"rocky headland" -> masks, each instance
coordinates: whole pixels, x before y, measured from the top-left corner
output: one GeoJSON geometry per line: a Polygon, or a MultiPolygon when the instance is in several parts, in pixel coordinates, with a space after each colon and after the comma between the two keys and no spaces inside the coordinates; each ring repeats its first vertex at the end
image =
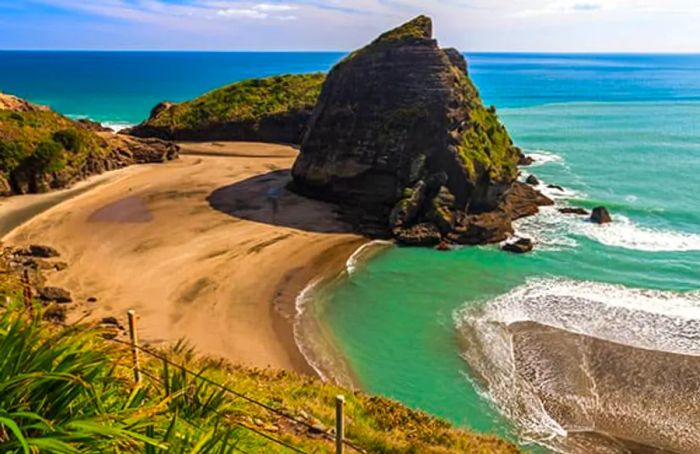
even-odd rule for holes
{"type": "Polygon", "coordinates": [[[87,177],[134,164],[163,162],[178,157],[179,146],[159,139],[143,139],[116,135],[92,122],[71,120],[44,106],[39,106],[13,96],[0,93],[0,196],[46,192],[51,190],[65,188],[87,177]]]}
{"type": "Polygon", "coordinates": [[[181,103],[162,102],[153,108],[148,119],[141,124],[123,131],[124,134],[140,137],[154,137],[168,140],[189,141],[248,141],[299,144],[317,100],[325,74],[308,74],[304,75],[285,75],[243,81],[212,91],[193,100],[181,103]]]}
{"type": "Polygon", "coordinates": [[[352,53],[333,68],[325,81],[302,142],[301,152],[293,167],[294,189],[306,195],[339,203],[347,217],[360,232],[374,236],[394,236],[399,242],[410,245],[433,245],[446,241],[459,244],[483,244],[503,241],[513,233],[512,221],[538,212],[538,206],[554,203],[528,185],[517,181],[518,165],[528,163],[497,117],[495,108],[485,106],[469,76],[466,59],[455,49],[441,49],[432,35],[432,20],[421,16],[380,36],[367,46],[352,53]]]}

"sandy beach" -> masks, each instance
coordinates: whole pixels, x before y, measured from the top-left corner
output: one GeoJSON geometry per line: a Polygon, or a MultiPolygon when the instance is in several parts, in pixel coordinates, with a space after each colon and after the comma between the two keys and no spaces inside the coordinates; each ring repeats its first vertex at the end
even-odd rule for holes
{"type": "Polygon", "coordinates": [[[296,296],[317,275],[338,272],[352,253],[366,241],[338,219],[331,205],[302,198],[284,189],[297,151],[288,146],[248,143],[183,144],[183,157],[167,164],[132,167],[104,177],[78,194],[40,196],[0,204],[0,219],[11,213],[15,222],[29,220],[5,236],[4,242],[11,245],[44,244],[57,248],[70,268],[51,276],[49,284],[71,290],[75,301],[68,315],[72,321],[86,316],[93,321],[112,314],[122,319],[129,308],[137,310],[140,335],[144,342],[159,345],[185,339],[201,353],[224,357],[234,362],[257,367],[271,367],[313,373],[294,343],[293,330],[296,296]],[[279,193],[278,208],[275,214],[270,194],[279,193]]]}

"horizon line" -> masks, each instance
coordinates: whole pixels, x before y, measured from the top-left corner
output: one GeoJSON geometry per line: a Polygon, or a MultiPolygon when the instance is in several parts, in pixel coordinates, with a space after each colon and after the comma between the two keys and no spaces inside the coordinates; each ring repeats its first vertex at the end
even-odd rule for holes
{"type": "MultiPolygon", "coordinates": [[[[0,52],[67,52],[84,53],[93,52],[116,53],[250,53],[283,53],[292,54],[296,53],[339,54],[347,54],[354,50],[236,50],[206,49],[87,49],[53,49],[31,48],[0,48],[0,52]]],[[[533,55],[598,55],[665,56],[700,56],[700,51],[655,51],[651,52],[637,51],[545,51],[540,50],[536,51],[516,50],[512,51],[504,50],[481,50],[467,51],[459,50],[464,54],[490,54],[533,55]]]]}

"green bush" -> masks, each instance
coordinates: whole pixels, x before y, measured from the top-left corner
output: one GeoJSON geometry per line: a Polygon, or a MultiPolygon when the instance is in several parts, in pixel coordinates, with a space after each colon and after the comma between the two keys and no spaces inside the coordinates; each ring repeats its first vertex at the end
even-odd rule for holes
{"type": "Polygon", "coordinates": [[[61,169],[65,165],[62,158],[63,150],[64,150],[62,145],[52,140],[46,140],[38,144],[33,154],[26,159],[26,163],[29,168],[35,171],[44,172],[55,172],[61,169]]]}
{"type": "Polygon", "coordinates": [[[12,112],[9,116],[9,118],[21,124],[22,123],[24,123],[24,118],[20,113],[16,112],[12,112]]]}
{"type": "Polygon", "coordinates": [[[13,141],[2,141],[0,144],[0,171],[9,173],[19,165],[25,156],[25,152],[23,147],[19,142],[13,141]]]}
{"type": "Polygon", "coordinates": [[[81,135],[74,129],[66,129],[57,131],[53,135],[53,141],[54,141],[62,145],[66,150],[75,152],[79,151],[83,145],[83,139],[81,135]]]}

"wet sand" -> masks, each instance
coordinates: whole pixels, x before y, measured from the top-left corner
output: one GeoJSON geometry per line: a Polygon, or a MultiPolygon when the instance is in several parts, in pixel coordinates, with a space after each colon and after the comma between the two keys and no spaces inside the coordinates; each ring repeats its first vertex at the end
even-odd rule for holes
{"type": "Polygon", "coordinates": [[[538,441],[558,452],[575,454],[700,453],[700,411],[700,357],[689,354],[682,354],[636,347],[573,332],[530,321],[520,321],[507,324],[475,318],[460,328],[463,356],[480,382],[499,407],[516,422],[525,438],[538,441]]]}
{"type": "Polygon", "coordinates": [[[70,321],[86,316],[94,321],[111,314],[123,318],[127,309],[138,311],[140,338],[151,344],[171,343],[184,338],[200,352],[256,367],[271,367],[313,373],[294,343],[293,321],[296,314],[295,299],[301,290],[319,274],[336,273],[345,266],[345,261],[365,240],[352,233],[350,228],[338,219],[331,205],[303,198],[283,189],[290,179],[289,170],[298,151],[281,145],[243,143],[213,143],[207,144],[183,144],[183,157],[171,163],[129,168],[116,178],[61,203],[26,222],[4,238],[10,244],[43,243],[57,248],[70,268],[51,276],[49,284],[70,289],[77,303],[69,313],[70,321]],[[268,194],[279,187],[280,195],[276,214],[268,194]],[[87,303],[88,298],[97,298],[97,303],[87,303]]]}
{"type": "Polygon", "coordinates": [[[530,383],[549,414],[569,432],[566,444],[575,452],[670,452],[694,453],[700,451],[700,411],[700,357],[637,348],[572,333],[534,323],[515,323],[507,329],[512,334],[514,359],[519,375],[530,383]]]}

